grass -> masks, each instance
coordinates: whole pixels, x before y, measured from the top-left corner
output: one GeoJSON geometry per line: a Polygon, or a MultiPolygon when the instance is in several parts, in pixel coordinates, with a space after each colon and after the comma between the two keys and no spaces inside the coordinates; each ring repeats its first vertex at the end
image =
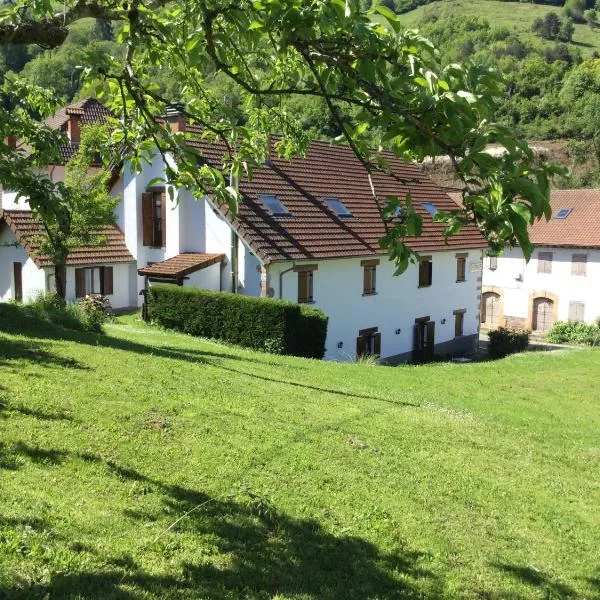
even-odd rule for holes
{"type": "Polygon", "coordinates": [[[73,332],[25,319],[16,305],[0,307],[0,598],[279,598],[595,598],[600,596],[600,351],[586,350],[530,353],[490,363],[391,368],[334,364],[254,352],[153,329],[131,316],[107,327],[108,335],[73,332]]]}
{"type": "MultiPolygon", "coordinates": [[[[552,45],[553,42],[544,41],[534,35],[531,31],[532,22],[538,17],[542,17],[551,10],[562,16],[561,8],[546,5],[518,2],[507,2],[492,0],[440,0],[431,4],[422,6],[401,16],[402,23],[408,27],[418,27],[425,14],[430,14],[437,10],[450,10],[453,14],[473,16],[485,18],[493,25],[499,27],[505,27],[520,33],[523,39],[535,40],[539,43],[552,45]]],[[[590,57],[594,51],[600,52],[600,28],[592,29],[588,24],[576,24],[572,44],[580,49],[584,57],[590,57]]]]}

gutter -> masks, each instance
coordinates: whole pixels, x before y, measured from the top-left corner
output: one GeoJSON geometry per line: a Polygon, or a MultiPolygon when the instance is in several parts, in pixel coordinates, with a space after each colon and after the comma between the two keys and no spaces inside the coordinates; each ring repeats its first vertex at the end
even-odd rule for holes
{"type": "Polygon", "coordinates": [[[282,299],[283,293],[283,276],[287,273],[292,271],[296,268],[296,264],[295,261],[294,261],[291,267],[279,273],[279,299],[282,299]]]}

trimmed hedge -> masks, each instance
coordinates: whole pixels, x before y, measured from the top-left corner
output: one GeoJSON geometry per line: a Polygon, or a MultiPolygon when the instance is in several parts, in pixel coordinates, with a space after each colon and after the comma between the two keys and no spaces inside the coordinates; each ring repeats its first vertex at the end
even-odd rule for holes
{"type": "Polygon", "coordinates": [[[279,354],[287,354],[321,359],[324,355],[328,318],[322,311],[311,307],[286,301],[261,298],[168,285],[154,285],[149,288],[147,297],[148,307],[148,318],[159,325],[193,335],[224,340],[247,347],[279,354]]]}
{"type": "Polygon", "coordinates": [[[489,341],[489,348],[488,353],[491,358],[502,358],[510,354],[520,352],[526,350],[529,344],[529,338],[530,332],[526,330],[507,329],[507,328],[500,327],[488,333],[489,341]]]}

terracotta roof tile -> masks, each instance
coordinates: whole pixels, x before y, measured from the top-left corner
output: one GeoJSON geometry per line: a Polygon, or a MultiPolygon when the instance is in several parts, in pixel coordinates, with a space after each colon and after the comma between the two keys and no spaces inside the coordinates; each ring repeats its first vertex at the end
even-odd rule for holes
{"type": "MultiPolygon", "coordinates": [[[[349,147],[333,145],[325,142],[312,142],[306,157],[288,161],[276,158],[262,168],[255,170],[253,181],[240,181],[240,189],[244,198],[233,224],[247,242],[265,262],[387,254],[379,246],[378,240],[386,233],[377,205],[372,197],[367,175],[349,147]],[[291,216],[273,216],[259,198],[260,193],[276,195],[289,211],[291,216]],[[339,218],[328,208],[324,198],[337,198],[348,208],[353,217],[339,218]]],[[[444,226],[433,222],[430,214],[420,204],[431,201],[439,210],[447,211],[456,210],[456,205],[443,189],[423,174],[416,164],[408,164],[388,154],[387,158],[392,174],[376,173],[373,177],[376,190],[381,202],[388,194],[403,197],[410,191],[416,211],[423,216],[423,235],[418,238],[407,238],[408,245],[416,251],[479,248],[486,247],[486,242],[475,226],[468,226],[446,243],[443,236],[444,226]]],[[[217,167],[221,167],[223,151],[217,144],[208,144],[201,141],[192,141],[203,153],[209,163],[217,167]]]]}
{"type": "MultiPolygon", "coordinates": [[[[67,265],[113,264],[134,262],[134,258],[127,249],[123,234],[116,225],[107,225],[96,234],[107,242],[100,245],[82,246],[71,251],[67,260],[67,265]]],[[[48,257],[39,253],[39,236],[44,233],[42,222],[34,217],[31,211],[15,210],[0,211],[0,222],[4,221],[10,228],[21,245],[33,259],[38,267],[46,267],[52,264],[48,257]]]]}
{"type": "Polygon", "coordinates": [[[223,261],[226,255],[222,254],[183,253],[160,262],[138,269],[138,274],[151,277],[160,277],[178,279],[186,275],[205,268],[223,261]]]}

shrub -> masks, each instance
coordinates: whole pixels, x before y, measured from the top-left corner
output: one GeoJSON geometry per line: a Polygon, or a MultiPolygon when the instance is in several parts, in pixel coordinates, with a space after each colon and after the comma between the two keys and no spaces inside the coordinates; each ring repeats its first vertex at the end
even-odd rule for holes
{"type": "Polygon", "coordinates": [[[600,346],[600,325],[596,324],[588,324],[581,322],[569,322],[559,321],[554,324],[547,337],[548,341],[554,343],[566,343],[585,344],[593,346],[600,346]]]}
{"type": "Polygon", "coordinates": [[[278,300],[250,297],[228,293],[165,285],[154,285],[149,290],[147,297],[149,319],[157,324],[193,335],[224,340],[244,346],[276,353],[317,358],[323,358],[328,318],[322,311],[309,306],[278,300]]]}
{"type": "Polygon", "coordinates": [[[526,330],[510,329],[501,327],[489,332],[489,356],[492,358],[501,358],[513,353],[521,352],[527,349],[529,342],[529,338],[530,332],[526,330]]]}

